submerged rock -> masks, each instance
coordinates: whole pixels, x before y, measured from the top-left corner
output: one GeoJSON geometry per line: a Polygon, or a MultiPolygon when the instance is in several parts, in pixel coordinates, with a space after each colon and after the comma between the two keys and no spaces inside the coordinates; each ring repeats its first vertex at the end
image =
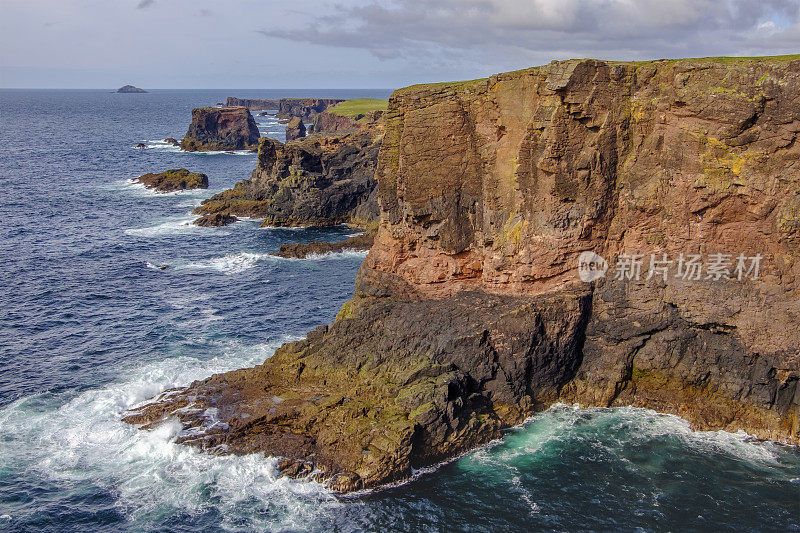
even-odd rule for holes
{"type": "Polygon", "coordinates": [[[247,150],[257,148],[259,136],[257,124],[246,107],[205,107],[192,109],[192,121],[186,134],[180,143],[181,148],[187,151],[216,151],[247,150]]]}
{"type": "Polygon", "coordinates": [[[208,188],[208,177],[204,174],[191,172],[185,168],[168,170],[160,173],[148,173],[133,179],[133,181],[144,184],[147,188],[156,190],[160,192],[169,192],[192,189],[203,189],[208,188]]]}

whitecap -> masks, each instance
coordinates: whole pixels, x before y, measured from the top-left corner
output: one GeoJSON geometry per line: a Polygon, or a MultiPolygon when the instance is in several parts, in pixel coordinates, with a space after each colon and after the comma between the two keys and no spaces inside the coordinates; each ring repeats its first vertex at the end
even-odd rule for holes
{"type": "MultiPolygon", "coordinates": [[[[248,346],[230,344],[218,357],[205,360],[185,356],[175,357],[141,366],[131,366],[120,373],[119,381],[104,387],[84,392],[64,403],[63,396],[41,395],[20,399],[0,409],[0,454],[7,465],[15,469],[34,472],[61,485],[63,491],[86,491],[85,482],[114,494],[117,509],[125,515],[132,529],[152,525],[152,521],[171,515],[192,514],[213,511],[223,517],[223,526],[236,524],[247,529],[299,529],[327,508],[340,506],[331,493],[320,484],[307,480],[292,480],[278,475],[275,459],[259,455],[237,456],[214,456],[174,442],[181,430],[180,422],[171,419],[151,431],[142,431],[120,421],[128,410],[170,387],[183,386],[212,374],[261,363],[273,353],[278,343],[248,346]]],[[[10,515],[1,515],[0,520],[10,520],[10,515]]]]}
{"type": "Polygon", "coordinates": [[[268,254],[245,252],[241,252],[234,254],[230,254],[223,256],[175,264],[176,270],[209,270],[219,272],[230,275],[239,273],[255,267],[258,262],[273,257],[268,254]]]}

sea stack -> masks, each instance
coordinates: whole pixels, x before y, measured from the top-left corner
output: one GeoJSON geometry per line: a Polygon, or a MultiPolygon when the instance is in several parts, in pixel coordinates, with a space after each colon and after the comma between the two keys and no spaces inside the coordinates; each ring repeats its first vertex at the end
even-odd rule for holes
{"type": "MultiPolygon", "coordinates": [[[[218,453],[262,453],[283,458],[278,467],[289,476],[312,474],[336,491],[353,491],[409,478],[415,470],[453,457],[502,435],[502,430],[559,401],[606,407],[632,405],[682,415],[697,429],[743,431],[757,437],[798,444],[800,400],[797,332],[800,328],[800,163],[800,59],[780,58],[716,58],[638,62],[569,60],[467,82],[419,85],[396,91],[390,100],[377,171],[380,223],[373,247],[359,270],[353,298],[342,307],[333,324],[312,330],[305,340],[285,344],[260,366],[210,376],[138,410],[126,419],[147,429],[168,418],[180,420],[185,432],[176,441],[218,453]],[[209,427],[203,413],[212,407],[217,423],[209,427]]],[[[262,146],[264,183],[272,183],[276,155],[290,146],[262,146]]]]}
{"type": "Polygon", "coordinates": [[[186,134],[180,144],[182,149],[188,151],[220,151],[256,149],[258,145],[259,133],[256,122],[246,107],[205,107],[192,109],[192,121],[186,134]]]}
{"type": "Polygon", "coordinates": [[[293,117],[286,125],[285,132],[286,142],[288,142],[306,137],[306,128],[301,118],[297,117],[293,117]]]}

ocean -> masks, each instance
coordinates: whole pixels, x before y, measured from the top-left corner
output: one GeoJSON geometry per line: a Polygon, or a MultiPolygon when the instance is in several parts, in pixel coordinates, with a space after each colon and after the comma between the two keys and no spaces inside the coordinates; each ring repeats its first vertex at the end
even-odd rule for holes
{"type": "MultiPolygon", "coordinates": [[[[348,228],[260,229],[258,221],[245,220],[224,228],[195,228],[190,212],[201,200],[249,176],[255,165],[254,153],[185,154],[161,141],[169,136],[180,139],[189,125],[191,108],[224,102],[226,97],[388,97],[389,91],[156,91],[146,94],[116,94],[106,90],[0,90],[0,207],[0,317],[0,531],[410,531],[800,531],[800,450],[738,434],[694,431],[681,418],[636,408],[604,409],[557,405],[507,432],[504,438],[397,486],[341,498],[315,482],[278,477],[275,458],[211,456],[174,443],[174,427],[143,432],[119,421],[125,411],[164,390],[216,373],[261,363],[283,342],[303,337],[312,328],[332,321],[340,306],[351,296],[362,253],[324,255],[302,260],[271,257],[282,243],[340,239],[353,233],[348,228]],[[143,173],[183,167],[209,175],[210,190],[158,195],[128,180],[143,173]]],[[[283,140],[283,126],[270,116],[256,118],[263,134],[283,140]]]]}

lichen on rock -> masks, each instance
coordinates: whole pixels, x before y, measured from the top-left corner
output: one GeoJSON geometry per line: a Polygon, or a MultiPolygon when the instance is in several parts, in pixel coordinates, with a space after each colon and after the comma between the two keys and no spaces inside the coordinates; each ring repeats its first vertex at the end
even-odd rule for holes
{"type": "MultiPolygon", "coordinates": [[[[213,404],[226,426],[184,434],[178,440],[214,453],[263,453],[282,457],[284,473],[301,476],[314,471],[335,490],[348,491],[407,478],[415,468],[430,465],[497,438],[502,430],[558,400],[598,406],[636,405],[679,414],[699,429],[744,430],[757,437],[798,444],[800,288],[800,243],[797,233],[800,147],[800,61],[797,57],[748,59],[716,58],[646,62],[571,60],[467,82],[420,85],[396,91],[389,102],[377,171],[380,223],[374,243],[357,276],[355,293],[332,325],[314,329],[305,340],[284,345],[264,364],[198,381],[131,414],[127,421],[151,428],[168,415],[179,418],[185,429],[201,429],[200,411],[213,404]],[[577,275],[578,256],[589,250],[613,262],[624,254],[660,255],[739,253],[764,257],[757,279],[615,279],[614,275],[586,284],[577,275]]],[[[290,168],[305,168],[304,153],[275,157],[284,147],[271,144],[259,152],[260,166],[277,189],[297,178],[290,168]],[[287,171],[272,172],[281,159],[287,171]]],[[[221,199],[249,198],[246,184],[221,199]]]]}

